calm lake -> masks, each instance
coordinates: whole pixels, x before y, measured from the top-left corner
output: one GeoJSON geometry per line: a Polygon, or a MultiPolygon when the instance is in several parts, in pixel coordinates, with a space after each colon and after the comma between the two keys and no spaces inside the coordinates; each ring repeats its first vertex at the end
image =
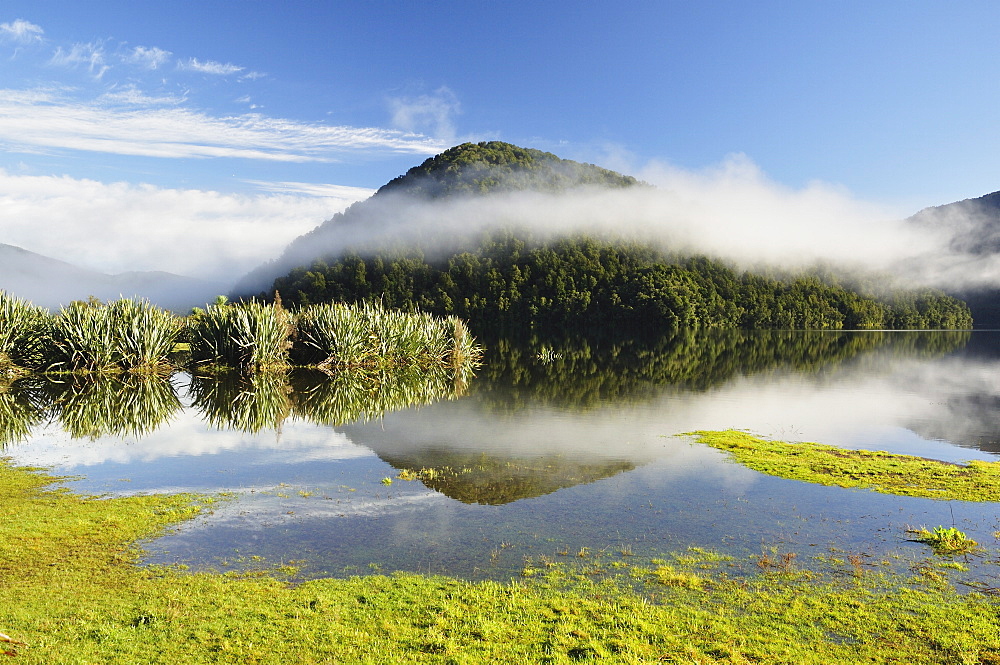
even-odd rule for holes
{"type": "MultiPolygon", "coordinates": [[[[751,471],[680,434],[698,429],[743,429],[774,438],[898,452],[945,460],[995,459],[1000,452],[1000,332],[799,332],[753,333],[728,331],[640,341],[490,344],[484,365],[471,380],[435,377],[339,377],[303,374],[229,383],[177,374],[168,381],[19,381],[0,395],[0,441],[15,463],[49,467],[55,474],[75,476],[67,485],[77,492],[109,495],[152,492],[227,493],[213,511],[146,545],[149,561],[228,571],[296,562],[303,578],[405,570],[475,579],[516,577],[528,558],[589,555],[650,557],[695,547],[724,552],[749,563],[766,551],[795,552],[799,566],[820,558],[853,554],[906,567],[931,555],[928,546],[907,541],[906,527],[956,526],[994,551],[1000,520],[996,504],[907,498],[779,479],[751,471]],[[398,478],[405,469],[419,477],[411,481],[398,478]]],[[[997,587],[997,564],[987,556],[969,558],[967,576],[997,587]]]]}

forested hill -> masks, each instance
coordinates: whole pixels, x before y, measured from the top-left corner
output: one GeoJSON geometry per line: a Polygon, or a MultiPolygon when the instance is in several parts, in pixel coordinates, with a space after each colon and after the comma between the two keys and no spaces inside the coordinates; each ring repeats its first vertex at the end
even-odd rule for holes
{"type": "Polygon", "coordinates": [[[456,315],[468,321],[477,335],[566,332],[583,335],[605,332],[654,333],[682,327],[733,327],[767,329],[894,329],[971,328],[972,320],[967,305],[938,291],[927,290],[864,294],[813,276],[782,279],[744,272],[708,258],[671,256],[649,245],[606,241],[580,235],[542,242],[508,230],[491,233],[473,250],[439,258],[428,258],[418,247],[408,251],[389,250],[364,257],[356,252],[296,269],[273,284],[286,303],[302,305],[333,300],[351,302],[378,297],[386,306],[456,315]]]}
{"type": "Polygon", "coordinates": [[[608,188],[649,187],[635,179],[593,165],[563,160],[552,154],[499,142],[460,145],[428,160],[382,187],[373,197],[354,206],[295,242],[276,265],[269,266],[273,279],[236,295],[280,292],[287,303],[300,304],[380,298],[387,306],[457,315],[469,321],[476,333],[637,330],[661,331],[679,327],[814,328],[969,328],[972,320],[965,304],[936,291],[859,292],[829,277],[778,277],[747,273],[710,258],[674,255],[653,245],[607,236],[541,237],[519,228],[514,218],[503,227],[474,227],[458,231],[443,227],[439,213],[455,201],[473,202],[462,211],[474,215],[491,196],[522,191],[565,194],[580,186],[608,188]],[[424,214],[423,224],[413,222],[424,214]]]}
{"type": "Polygon", "coordinates": [[[631,177],[593,165],[562,159],[553,154],[497,141],[464,143],[428,159],[385,184],[370,198],[353,205],[292,242],[279,258],[254,270],[239,281],[230,295],[234,297],[248,296],[270,288],[273,280],[298,266],[309,265],[316,259],[328,259],[340,253],[348,245],[358,250],[361,245],[406,229],[407,205],[465,196],[480,196],[524,191],[556,193],[587,186],[613,188],[648,186],[631,177]]]}

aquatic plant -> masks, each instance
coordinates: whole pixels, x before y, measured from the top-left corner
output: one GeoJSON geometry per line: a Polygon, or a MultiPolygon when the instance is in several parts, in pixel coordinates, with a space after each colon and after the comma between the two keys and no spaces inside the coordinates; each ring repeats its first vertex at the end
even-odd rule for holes
{"type": "Polygon", "coordinates": [[[11,378],[20,373],[18,368],[39,367],[45,360],[44,347],[50,315],[45,309],[37,307],[26,301],[9,295],[0,289],[0,378],[11,378]]]}
{"type": "Polygon", "coordinates": [[[174,314],[156,307],[142,299],[121,299],[108,303],[75,301],[52,318],[49,325],[46,348],[46,364],[48,369],[103,371],[136,370],[155,371],[169,366],[169,356],[181,330],[182,322],[174,314]]]}
{"type": "Polygon", "coordinates": [[[214,365],[244,371],[261,371],[285,369],[288,365],[288,351],[291,345],[290,339],[293,329],[289,313],[282,308],[279,301],[271,306],[257,301],[231,304],[223,301],[212,305],[189,320],[191,361],[196,365],[214,365]]]}
{"type": "Polygon", "coordinates": [[[963,532],[954,527],[937,526],[931,532],[925,528],[913,529],[908,529],[907,533],[914,534],[913,541],[927,544],[932,548],[935,554],[944,556],[964,554],[977,550],[979,546],[977,542],[969,537],[963,532]]]}
{"type": "Polygon", "coordinates": [[[443,365],[456,368],[475,364],[482,354],[463,322],[455,317],[438,317],[419,312],[413,313],[388,309],[375,300],[357,304],[329,303],[305,307],[295,318],[297,338],[291,353],[292,361],[299,365],[310,365],[329,368],[357,366],[386,368],[413,365],[443,365]]]}

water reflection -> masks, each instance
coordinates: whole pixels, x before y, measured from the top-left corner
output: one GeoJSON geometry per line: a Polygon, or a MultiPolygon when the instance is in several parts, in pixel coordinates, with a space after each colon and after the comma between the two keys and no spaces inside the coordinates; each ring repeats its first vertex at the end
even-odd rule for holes
{"type": "Polygon", "coordinates": [[[770,478],[729,462],[724,454],[670,435],[697,429],[741,428],[778,438],[882,449],[956,461],[990,456],[1000,432],[1000,337],[981,332],[776,332],[719,331],[678,334],[651,340],[493,342],[479,377],[294,373],[227,381],[177,375],[144,419],[105,393],[162,391],[162,384],[119,384],[115,390],[70,382],[54,387],[36,378],[0,388],[0,434],[9,445],[4,452],[20,463],[52,465],[59,473],[85,473],[81,491],[236,491],[241,497],[151,546],[154,561],[208,565],[236,549],[273,560],[307,559],[306,576],[368,571],[368,565],[481,577],[506,577],[526,556],[627,543],[637,553],[693,545],[759,555],[761,542],[799,549],[832,546],[873,553],[898,547],[904,526],[952,524],[989,543],[997,526],[993,507],[904,499],[770,478]],[[92,395],[106,422],[85,415],[83,396],[92,395]],[[405,469],[420,478],[408,483],[397,477],[405,469]],[[499,542],[517,544],[495,558],[499,542]]]}
{"type": "Polygon", "coordinates": [[[919,331],[914,333],[837,331],[756,331],[728,330],[681,330],[659,338],[592,341],[581,338],[556,340],[535,338],[524,344],[501,339],[488,349],[484,370],[476,384],[477,392],[497,395],[493,401],[497,408],[515,409],[540,402],[565,408],[584,409],[612,400],[618,402],[643,401],[668,389],[701,392],[724,385],[739,376],[784,371],[800,374],[824,373],[847,363],[858,362],[876,351],[896,357],[929,359],[963,348],[970,338],[970,331],[919,331]]]}
{"type": "Polygon", "coordinates": [[[390,411],[459,397],[467,390],[468,373],[441,367],[429,370],[412,368],[398,372],[351,370],[331,374],[318,371],[298,370],[286,373],[225,374],[216,376],[165,376],[125,373],[113,375],[32,375],[0,386],[0,447],[29,439],[34,428],[46,423],[56,424],[73,439],[111,437],[142,439],[168,424],[184,408],[180,393],[201,419],[214,428],[252,434],[279,429],[290,416],[321,425],[336,425],[379,417],[390,411]]]}

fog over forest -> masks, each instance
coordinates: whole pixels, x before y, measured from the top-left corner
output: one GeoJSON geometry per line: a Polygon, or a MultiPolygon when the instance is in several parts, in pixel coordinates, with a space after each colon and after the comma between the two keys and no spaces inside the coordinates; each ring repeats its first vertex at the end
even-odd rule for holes
{"type": "Polygon", "coordinates": [[[655,164],[640,171],[641,180],[652,185],[621,188],[581,187],[561,192],[518,191],[420,200],[386,191],[353,207],[293,243],[283,257],[245,283],[247,293],[268,289],[273,278],[320,257],[334,257],[346,250],[372,248],[389,244],[419,243],[427,251],[453,252],[455,239],[502,227],[513,226],[531,231],[540,238],[583,232],[652,242],[669,251],[684,254],[702,254],[733,262],[738,268],[799,270],[824,265],[843,271],[892,276],[901,285],[925,285],[951,290],[1000,285],[1000,259],[991,254],[973,255],[952,243],[953,235],[977,222],[951,214],[947,224],[915,224],[904,216],[909,213],[854,198],[845,190],[818,182],[797,190],[772,182],[747,158],[736,155],[714,169],[696,172],[655,164]]]}

